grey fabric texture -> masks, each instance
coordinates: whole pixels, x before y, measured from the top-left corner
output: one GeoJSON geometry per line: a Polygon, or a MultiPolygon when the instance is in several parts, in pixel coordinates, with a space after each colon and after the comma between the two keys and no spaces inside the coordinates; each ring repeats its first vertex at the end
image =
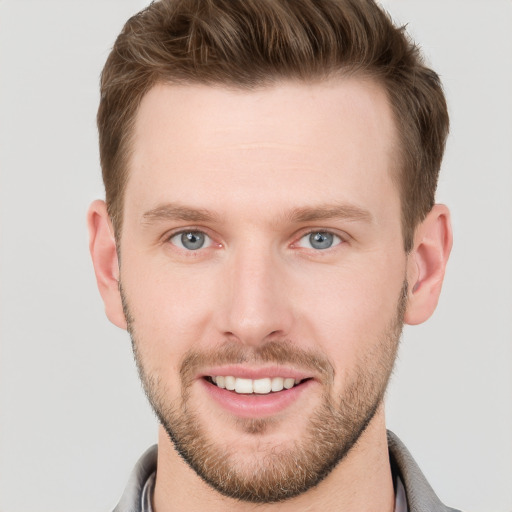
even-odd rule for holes
{"type": "Polygon", "coordinates": [[[458,510],[447,507],[441,502],[428,482],[408,450],[395,434],[389,431],[387,433],[390,458],[393,458],[399,471],[401,479],[405,488],[409,512],[461,512],[458,510]]]}
{"type": "Polygon", "coordinates": [[[136,464],[130,476],[126,487],[121,499],[113,512],[144,512],[142,498],[144,489],[149,478],[156,472],[157,462],[157,445],[152,445],[141,457],[136,464]]]}
{"type": "Polygon", "coordinates": [[[394,512],[409,512],[407,503],[407,499],[405,489],[401,478],[397,475],[396,479],[395,502],[395,508],[394,512]]]}
{"type": "MultiPolygon", "coordinates": [[[[427,481],[416,463],[407,449],[394,433],[388,431],[388,442],[390,458],[394,461],[399,473],[399,482],[404,485],[408,512],[461,512],[443,505],[427,481]]],[[[145,452],[139,460],[133,470],[121,499],[113,512],[152,512],[151,498],[157,466],[157,445],[154,445],[145,452]]],[[[404,510],[402,497],[397,502],[396,512],[404,510]]]]}
{"type": "Polygon", "coordinates": [[[141,512],[153,512],[152,504],[152,500],[156,479],[156,469],[150,476],[146,482],[143,488],[141,498],[141,512]]]}

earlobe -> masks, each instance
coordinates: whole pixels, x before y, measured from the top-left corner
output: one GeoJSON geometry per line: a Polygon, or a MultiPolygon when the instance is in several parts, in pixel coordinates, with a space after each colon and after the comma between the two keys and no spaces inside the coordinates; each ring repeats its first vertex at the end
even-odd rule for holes
{"type": "Polygon", "coordinates": [[[87,219],[89,234],[89,247],[95,272],[98,288],[103,299],[107,316],[112,323],[123,329],[127,328],[125,317],[123,311],[121,297],[119,289],[119,268],[116,244],[111,223],[107,210],[105,202],[100,200],[92,202],[88,212],[87,219]]]}
{"type": "Polygon", "coordinates": [[[426,321],[433,313],[437,305],[442,286],[447,262],[451,251],[453,238],[449,210],[445,205],[436,204],[429,213],[425,219],[416,229],[413,249],[408,256],[408,278],[409,290],[408,303],[404,319],[405,323],[413,325],[426,321]]]}

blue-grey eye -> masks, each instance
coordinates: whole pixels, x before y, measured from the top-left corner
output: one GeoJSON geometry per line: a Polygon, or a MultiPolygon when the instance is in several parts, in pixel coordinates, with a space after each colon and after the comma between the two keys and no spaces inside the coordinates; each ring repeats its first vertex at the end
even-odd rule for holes
{"type": "Polygon", "coordinates": [[[176,246],[186,250],[193,251],[205,248],[211,245],[211,239],[204,233],[200,231],[185,231],[177,234],[171,237],[170,241],[176,246]]]}
{"type": "Polygon", "coordinates": [[[323,250],[328,249],[332,247],[341,243],[341,239],[336,235],[332,233],[324,231],[318,231],[316,232],[312,232],[305,235],[301,238],[298,245],[306,248],[319,250],[323,250]]]}

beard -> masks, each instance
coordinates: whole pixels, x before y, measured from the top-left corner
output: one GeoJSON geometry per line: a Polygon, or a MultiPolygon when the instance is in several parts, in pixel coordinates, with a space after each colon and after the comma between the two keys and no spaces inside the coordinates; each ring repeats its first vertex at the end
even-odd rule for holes
{"type": "Polygon", "coordinates": [[[394,317],[371,350],[367,352],[349,372],[350,377],[341,395],[333,393],[334,368],[328,359],[321,354],[301,349],[288,340],[273,340],[254,348],[245,347],[235,341],[226,341],[223,345],[209,351],[189,351],[184,357],[180,366],[181,394],[179,399],[171,402],[159,376],[152,373],[146,368],[135,329],[135,322],[130,313],[127,299],[120,285],[124,311],[132,343],[136,363],[144,390],[155,413],[175,447],[176,451],[201,479],[222,495],[242,501],[261,504],[279,502],[299,495],[316,486],[344,459],[368,426],[382,402],[393,367],[403,326],[403,319],[407,302],[407,282],[404,283],[394,317]],[[313,370],[320,378],[324,391],[319,405],[311,412],[301,439],[275,444],[263,443],[263,435],[275,427],[276,420],[272,418],[237,418],[236,428],[258,440],[253,453],[244,456],[241,450],[228,440],[224,444],[211,437],[210,430],[191,401],[191,387],[198,370],[206,365],[240,364],[243,363],[261,363],[292,364],[299,368],[313,370]]]}

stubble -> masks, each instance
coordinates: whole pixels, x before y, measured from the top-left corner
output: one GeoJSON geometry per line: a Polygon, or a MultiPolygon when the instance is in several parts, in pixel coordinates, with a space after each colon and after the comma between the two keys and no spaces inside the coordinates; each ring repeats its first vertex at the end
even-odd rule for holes
{"type": "MultiPolygon", "coordinates": [[[[336,397],[333,393],[334,367],[325,356],[298,348],[289,340],[274,340],[250,350],[228,339],[222,346],[206,352],[190,351],[184,356],[180,366],[181,396],[177,401],[170,402],[160,376],[147,372],[135,327],[136,322],[130,313],[127,299],[121,288],[124,309],[139,374],[146,394],[155,413],[172,441],[177,452],[204,481],[223,495],[243,501],[263,504],[282,501],[306,492],[323,480],[350,451],[371,421],[382,402],[393,367],[402,329],[407,297],[407,283],[404,283],[397,305],[395,317],[372,350],[361,357],[355,368],[350,369],[351,378],[343,392],[336,397]],[[302,438],[272,446],[262,442],[250,457],[241,453],[228,443],[221,443],[212,436],[191,400],[191,388],[198,369],[207,365],[238,364],[242,363],[274,363],[308,369],[318,375],[324,391],[319,405],[311,412],[302,438]]],[[[238,418],[235,426],[245,434],[260,439],[276,426],[274,418],[254,419],[238,418]]]]}

